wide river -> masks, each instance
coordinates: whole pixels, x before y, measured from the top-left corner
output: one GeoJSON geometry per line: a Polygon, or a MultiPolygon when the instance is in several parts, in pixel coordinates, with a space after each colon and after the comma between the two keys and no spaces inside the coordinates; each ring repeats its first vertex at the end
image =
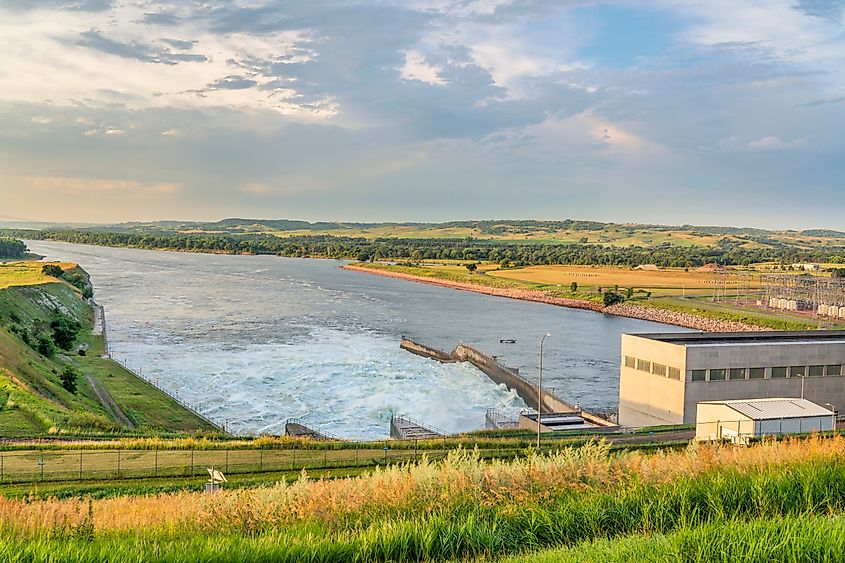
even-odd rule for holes
{"type": "Polygon", "coordinates": [[[679,330],[666,325],[496,297],[343,270],[339,261],[253,256],[212,255],[111,248],[29,240],[30,250],[52,259],[78,262],[91,274],[97,302],[105,306],[111,354],[217,420],[227,420],[230,431],[282,433],[286,419],[295,417],[341,437],[370,438],[386,437],[391,413],[406,414],[451,432],[483,428],[485,409],[494,407],[515,411],[526,405],[513,393],[493,383],[473,366],[461,364],[442,365],[400,350],[401,335],[450,351],[458,341],[473,344],[533,378],[537,374],[539,338],[548,330],[552,335],[545,343],[544,384],[566,399],[586,407],[615,408],[618,400],[620,333],[679,330]],[[500,339],[516,339],[515,344],[501,344],[500,339]]]}

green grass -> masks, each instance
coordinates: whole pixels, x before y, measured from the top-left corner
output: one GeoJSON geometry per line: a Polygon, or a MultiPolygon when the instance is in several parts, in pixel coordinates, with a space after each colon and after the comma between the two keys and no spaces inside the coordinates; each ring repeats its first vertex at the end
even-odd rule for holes
{"type": "MultiPolygon", "coordinates": [[[[718,561],[755,560],[833,561],[843,553],[845,530],[841,516],[845,507],[845,464],[833,456],[791,462],[786,466],[747,467],[741,471],[719,466],[692,477],[677,477],[667,482],[641,481],[634,476],[613,482],[591,479],[589,470],[581,472],[580,487],[544,485],[542,479],[520,489],[531,496],[517,494],[519,489],[505,490],[492,501],[480,502],[475,496],[458,492],[438,500],[420,499],[393,506],[374,506],[333,519],[284,517],[262,512],[225,512],[222,504],[211,527],[184,525],[176,529],[163,528],[143,531],[93,533],[82,520],[78,525],[58,522],[48,532],[22,537],[5,533],[0,559],[14,561],[48,560],[193,561],[421,561],[489,559],[552,548],[567,549],[533,555],[516,561],[624,561],[633,560],[718,561]]],[[[466,476],[476,475],[476,460],[455,458],[452,465],[465,468],[466,476]]]]}
{"type": "Polygon", "coordinates": [[[722,522],[691,529],[686,529],[665,535],[637,535],[620,539],[600,539],[569,548],[547,550],[535,554],[505,559],[502,563],[626,563],[631,561],[660,563],[667,562],[719,562],[732,563],[737,561],[766,563],[775,561],[838,562],[845,560],[845,517],[840,515],[835,517],[793,517],[746,522],[741,520],[722,522]]]}
{"type": "MultiPolygon", "coordinates": [[[[78,378],[76,393],[70,393],[61,386],[59,374],[70,365],[102,382],[115,401],[142,432],[215,432],[213,427],[150,385],[136,377],[111,360],[100,358],[104,345],[103,336],[92,336],[93,312],[77,289],[64,282],[44,283],[28,286],[19,285],[25,280],[18,270],[0,269],[0,312],[0,400],[0,435],[9,437],[100,432],[110,433],[123,430],[123,421],[113,419],[102,405],[85,377],[78,378]],[[43,356],[26,344],[12,329],[21,326],[31,333],[35,327],[45,330],[56,309],[75,319],[83,326],[77,342],[89,345],[87,356],[80,356],[74,351],[59,350],[51,357],[43,356]]],[[[41,263],[27,266],[30,277],[40,275],[41,263]]]]}

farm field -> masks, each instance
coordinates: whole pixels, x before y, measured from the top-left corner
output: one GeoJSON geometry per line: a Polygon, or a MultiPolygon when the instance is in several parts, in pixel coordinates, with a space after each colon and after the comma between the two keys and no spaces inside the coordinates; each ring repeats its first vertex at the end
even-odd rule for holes
{"type": "MultiPolygon", "coordinates": [[[[22,262],[0,262],[0,289],[16,286],[28,286],[49,283],[56,283],[57,279],[42,273],[42,268],[46,262],[30,261],[24,261],[22,262]]],[[[72,263],[53,263],[65,270],[69,270],[77,267],[77,265],[72,263]]]]}
{"type": "Polygon", "coordinates": [[[513,563],[556,561],[626,561],[633,560],[664,561],[681,553],[684,561],[783,560],[828,560],[843,547],[842,517],[845,512],[845,439],[839,436],[767,441],[745,448],[698,444],[679,451],[612,451],[607,443],[593,442],[540,455],[528,452],[517,460],[485,460],[472,450],[455,450],[444,459],[379,467],[356,476],[327,480],[301,477],[264,487],[229,489],[210,495],[188,491],[88,499],[0,498],[0,558],[78,560],[164,561],[179,560],[367,561],[498,560],[511,555],[513,563]]]}

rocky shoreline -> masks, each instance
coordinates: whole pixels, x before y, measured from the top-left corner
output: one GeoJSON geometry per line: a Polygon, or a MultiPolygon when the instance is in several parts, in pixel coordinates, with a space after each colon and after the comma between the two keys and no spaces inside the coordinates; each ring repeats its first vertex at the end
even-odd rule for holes
{"type": "Polygon", "coordinates": [[[712,319],[688,313],[672,311],[648,307],[632,303],[624,303],[606,307],[596,302],[578,299],[553,297],[539,290],[499,288],[389,271],[363,267],[349,264],[340,267],[344,269],[450,288],[480,293],[488,295],[543,303],[570,308],[588,310],[601,313],[674,325],[706,332],[747,332],[771,330],[741,322],[712,319]]]}

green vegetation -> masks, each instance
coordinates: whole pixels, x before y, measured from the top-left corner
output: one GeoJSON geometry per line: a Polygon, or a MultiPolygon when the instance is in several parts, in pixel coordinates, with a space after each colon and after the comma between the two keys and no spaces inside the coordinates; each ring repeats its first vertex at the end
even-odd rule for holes
{"type": "Polygon", "coordinates": [[[27,246],[20,240],[9,237],[0,237],[0,259],[21,259],[26,257],[27,253],[27,246]]]}
{"type": "Polygon", "coordinates": [[[749,229],[623,225],[573,221],[550,222],[514,221],[461,222],[438,225],[407,225],[397,230],[381,226],[316,224],[321,228],[286,229],[271,221],[233,220],[215,224],[169,224],[123,225],[80,230],[5,231],[10,234],[40,239],[101,245],[203,252],[270,254],[297,257],[318,257],[367,260],[452,260],[485,261],[512,266],[551,264],[621,265],[655,264],[666,267],[694,267],[713,262],[744,265],[762,262],[789,264],[796,262],[845,262],[845,236],[812,237],[796,233],[779,233],[749,229]],[[381,236],[362,236],[376,229],[381,236]]]}
{"type": "Polygon", "coordinates": [[[103,557],[125,561],[261,560],[276,561],[376,561],[493,560],[508,556],[522,556],[513,562],[636,560],[641,553],[649,561],[822,560],[840,557],[845,537],[842,519],[845,514],[845,439],[837,437],[764,443],[748,448],[692,445],[687,451],[650,454],[612,453],[606,444],[595,443],[546,455],[531,454],[514,461],[483,461],[476,452],[457,450],[445,460],[380,468],[355,478],[331,480],[300,479],[271,486],[224,491],[212,496],[183,492],[87,500],[0,499],[0,557],[23,561],[45,559],[93,561],[103,557]]]}
{"type": "Polygon", "coordinates": [[[211,426],[150,385],[138,379],[107,358],[99,357],[103,347],[103,336],[92,336],[93,315],[91,306],[83,300],[83,289],[91,287],[86,273],[74,264],[48,264],[48,270],[39,261],[0,265],[0,435],[12,437],[42,436],[48,434],[106,434],[128,430],[125,420],[115,414],[112,402],[120,409],[125,408],[137,431],[173,430],[187,432],[214,430],[211,426]],[[104,404],[103,397],[92,388],[96,384],[103,385],[110,401],[104,404]]]}

